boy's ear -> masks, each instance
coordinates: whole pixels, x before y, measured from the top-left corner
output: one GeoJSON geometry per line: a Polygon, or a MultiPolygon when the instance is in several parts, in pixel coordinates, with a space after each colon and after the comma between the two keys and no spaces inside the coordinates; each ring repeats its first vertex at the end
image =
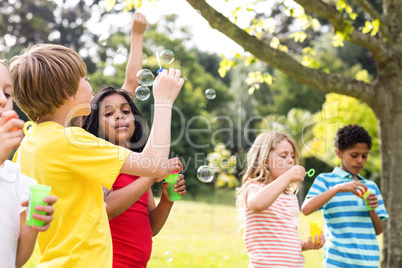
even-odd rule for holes
{"type": "Polygon", "coordinates": [[[341,159],[341,151],[337,148],[335,148],[335,152],[337,156],[337,157],[341,159]]]}

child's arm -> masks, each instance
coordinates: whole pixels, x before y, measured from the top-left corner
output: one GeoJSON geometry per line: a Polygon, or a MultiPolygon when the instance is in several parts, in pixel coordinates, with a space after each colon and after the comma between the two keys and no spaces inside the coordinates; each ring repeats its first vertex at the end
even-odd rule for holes
{"type": "Polygon", "coordinates": [[[314,197],[309,198],[305,200],[302,206],[301,210],[306,216],[318,210],[333,197],[337,194],[341,192],[351,192],[358,196],[359,196],[359,189],[364,188],[368,189],[366,185],[360,182],[356,181],[351,182],[339,184],[320,194],[314,197]]]}
{"type": "Polygon", "coordinates": [[[0,121],[0,164],[4,163],[9,157],[13,150],[18,148],[22,140],[23,136],[22,129],[24,125],[24,121],[18,119],[18,115],[15,111],[11,110],[12,111],[7,111],[1,114],[0,121]],[[19,130],[13,130],[16,126],[19,130]]]}
{"type": "MultiPolygon", "coordinates": [[[[374,228],[376,233],[376,235],[380,235],[383,231],[383,223],[381,219],[378,215],[375,209],[369,211],[369,214],[373,223],[374,228]]],[[[374,208],[378,207],[378,199],[374,193],[370,193],[367,198],[367,204],[371,206],[370,207],[374,208]]]]}
{"type": "Polygon", "coordinates": [[[182,171],[182,166],[181,162],[174,166],[168,166],[168,157],[170,146],[171,130],[170,132],[173,103],[183,85],[184,81],[180,76],[181,74],[180,70],[176,70],[172,68],[168,71],[164,69],[157,77],[153,85],[153,92],[155,101],[154,106],[154,117],[153,124],[149,138],[143,152],[139,153],[132,152],[126,160],[122,167],[120,172],[133,175],[149,177],[161,177],[166,176],[176,170],[182,171]]]}
{"type": "Polygon", "coordinates": [[[145,177],[141,177],[136,180],[128,185],[122,188],[115,191],[105,189],[105,200],[107,214],[109,221],[118,216],[132,206],[136,202],[137,202],[140,197],[156,182],[156,179],[152,178],[145,177]]]}
{"type": "MultiPolygon", "coordinates": [[[[148,203],[148,209],[150,216],[151,229],[153,234],[153,236],[157,235],[164,225],[168,217],[174,202],[170,201],[167,191],[168,183],[164,183],[161,185],[162,191],[161,200],[156,208],[154,200],[151,189],[149,192],[148,203]]],[[[175,183],[175,190],[181,195],[185,195],[186,191],[184,176],[183,174],[180,174],[177,183],[175,183]]]]}
{"type": "Polygon", "coordinates": [[[142,67],[142,50],[143,34],[147,26],[147,24],[145,16],[138,12],[135,12],[133,21],[131,29],[131,44],[129,57],[126,69],[126,78],[122,88],[129,92],[133,97],[135,94],[135,90],[138,85],[136,75],[142,67]]]}
{"type": "Polygon", "coordinates": [[[299,165],[296,165],[277,178],[277,179],[260,189],[258,189],[255,187],[250,188],[247,192],[246,204],[249,209],[255,212],[259,212],[263,211],[269,207],[286,188],[290,183],[294,182],[303,181],[305,176],[305,168],[299,165]]]}
{"type": "MultiPolygon", "coordinates": [[[[22,267],[28,260],[32,254],[34,249],[37,236],[39,232],[44,232],[50,227],[50,223],[53,219],[53,215],[54,211],[53,205],[57,200],[57,196],[49,196],[44,198],[44,202],[49,204],[45,206],[37,206],[34,208],[38,211],[46,212],[46,215],[43,215],[35,213],[33,214],[33,218],[43,221],[45,223],[43,227],[25,225],[26,215],[25,211],[20,214],[21,224],[21,230],[19,238],[18,243],[16,258],[16,267],[22,267]]],[[[26,207],[28,205],[28,201],[24,201],[21,205],[26,207]]]]}
{"type": "MultiPolygon", "coordinates": [[[[115,191],[105,189],[105,197],[106,209],[108,216],[109,220],[113,219],[125,211],[141,198],[143,194],[150,189],[153,184],[162,180],[167,176],[159,178],[141,177],[136,180],[128,185],[122,188],[115,191]]],[[[181,161],[177,158],[172,158],[174,159],[169,159],[169,165],[171,166],[182,165],[181,161]]],[[[183,168],[177,170],[181,171],[183,168]]]]}

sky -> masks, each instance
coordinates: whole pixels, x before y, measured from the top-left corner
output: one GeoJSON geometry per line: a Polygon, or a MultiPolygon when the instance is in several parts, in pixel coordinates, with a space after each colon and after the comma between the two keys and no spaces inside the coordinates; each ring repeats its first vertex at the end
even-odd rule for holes
{"type": "MultiPolygon", "coordinates": [[[[178,14],[177,25],[178,30],[182,26],[188,26],[193,35],[192,45],[197,47],[203,51],[215,53],[219,55],[223,54],[227,56],[233,55],[235,53],[240,53],[244,51],[243,48],[238,45],[233,41],[218,31],[210,27],[208,22],[184,0],[160,0],[156,6],[146,0],[143,0],[143,6],[139,9],[137,11],[145,15],[148,23],[151,24],[158,22],[163,15],[178,14]],[[213,42],[210,40],[216,40],[213,42]]],[[[109,22],[105,22],[94,24],[89,23],[89,28],[95,33],[101,35],[104,31],[105,27],[111,27],[107,24],[113,23],[114,26],[131,25],[132,17],[132,13],[128,13],[122,14],[115,18],[111,17],[109,22]]],[[[226,3],[223,1],[213,1],[216,3],[226,3]]],[[[97,20],[95,16],[93,20],[97,20]]]]}

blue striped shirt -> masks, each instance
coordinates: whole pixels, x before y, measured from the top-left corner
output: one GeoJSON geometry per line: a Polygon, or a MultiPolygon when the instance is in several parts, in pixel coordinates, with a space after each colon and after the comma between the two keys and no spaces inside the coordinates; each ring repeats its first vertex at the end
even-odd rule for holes
{"type": "MultiPolygon", "coordinates": [[[[370,216],[362,199],[350,192],[345,193],[341,192],[336,195],[325,204],[321,208],[326,225],[325,232],[326,242],[324,248],[324,267],[328,268],[333,267],[377,268],[379,267],[380,252],[374,227],[370,216]]],[[[339,184],[353,181],[353,176],[340,168],[336,167],[332,173],[323,173],[317,176],[306,197],[307,198],[314,197],[322,193],[339,184]]],[[[389,216],[385,208],[382,196],[375,182],[366,179],[359,175],[359,179],[363,181],[371,191],[378,199],[378,206],[375,210],[379,217],[383,220],[387,219],[389,216]]]]}

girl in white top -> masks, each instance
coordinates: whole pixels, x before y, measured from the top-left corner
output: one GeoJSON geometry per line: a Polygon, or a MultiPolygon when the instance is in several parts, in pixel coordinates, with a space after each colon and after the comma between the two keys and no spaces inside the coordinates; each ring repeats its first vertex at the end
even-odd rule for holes
{"type": "Polygon", "coordinates": [[[239,218],[244,220],[244,239],[247,253],[250,258],[250,267],[304,267],[305,260],[300,251],[320,248],[325,244],[324,235],[320,235],[320,244],[316,238],[313,244],[311,238],[306,242],[300,240],[297,230],[299,211],[298,200],[294,193],[297,187],[297,182],[305,180],[305,168],[297,164],[299,156],[295,143],[291,137],[285,133],[272,131],[259,134],[249,151],[247,157],[247,167],[244,172],[242,188],[238,189],[236,205],[240,211],[239,218]]]}
{"type": "Polygon", "coordinates": [[[7,66],[4,62],[0,60],[0,242],[0,267],[4,268],[15,267],[21,267],[30,257],[34,248],[38,232],[47,230],[53,217],[53,204],[58,199],[54,196],[47,197],[43,200],[49,204],[46,206],[37,206],[35,210],[46,212],[46,216],[34,213],[32,217],[45,222],[44,227],[24,225],[26,217],[25,208],[28,204],[29,186],[37,182],[30,178],[21,174],[19,164],[13,163],[7,160],[14,149],[17,149],[22,139],[22,128],[24,125],[24,121],[20,120],[16,112],[12,110],[13,106],[11,97],[12,85],[10,74],[7,66]]]}

